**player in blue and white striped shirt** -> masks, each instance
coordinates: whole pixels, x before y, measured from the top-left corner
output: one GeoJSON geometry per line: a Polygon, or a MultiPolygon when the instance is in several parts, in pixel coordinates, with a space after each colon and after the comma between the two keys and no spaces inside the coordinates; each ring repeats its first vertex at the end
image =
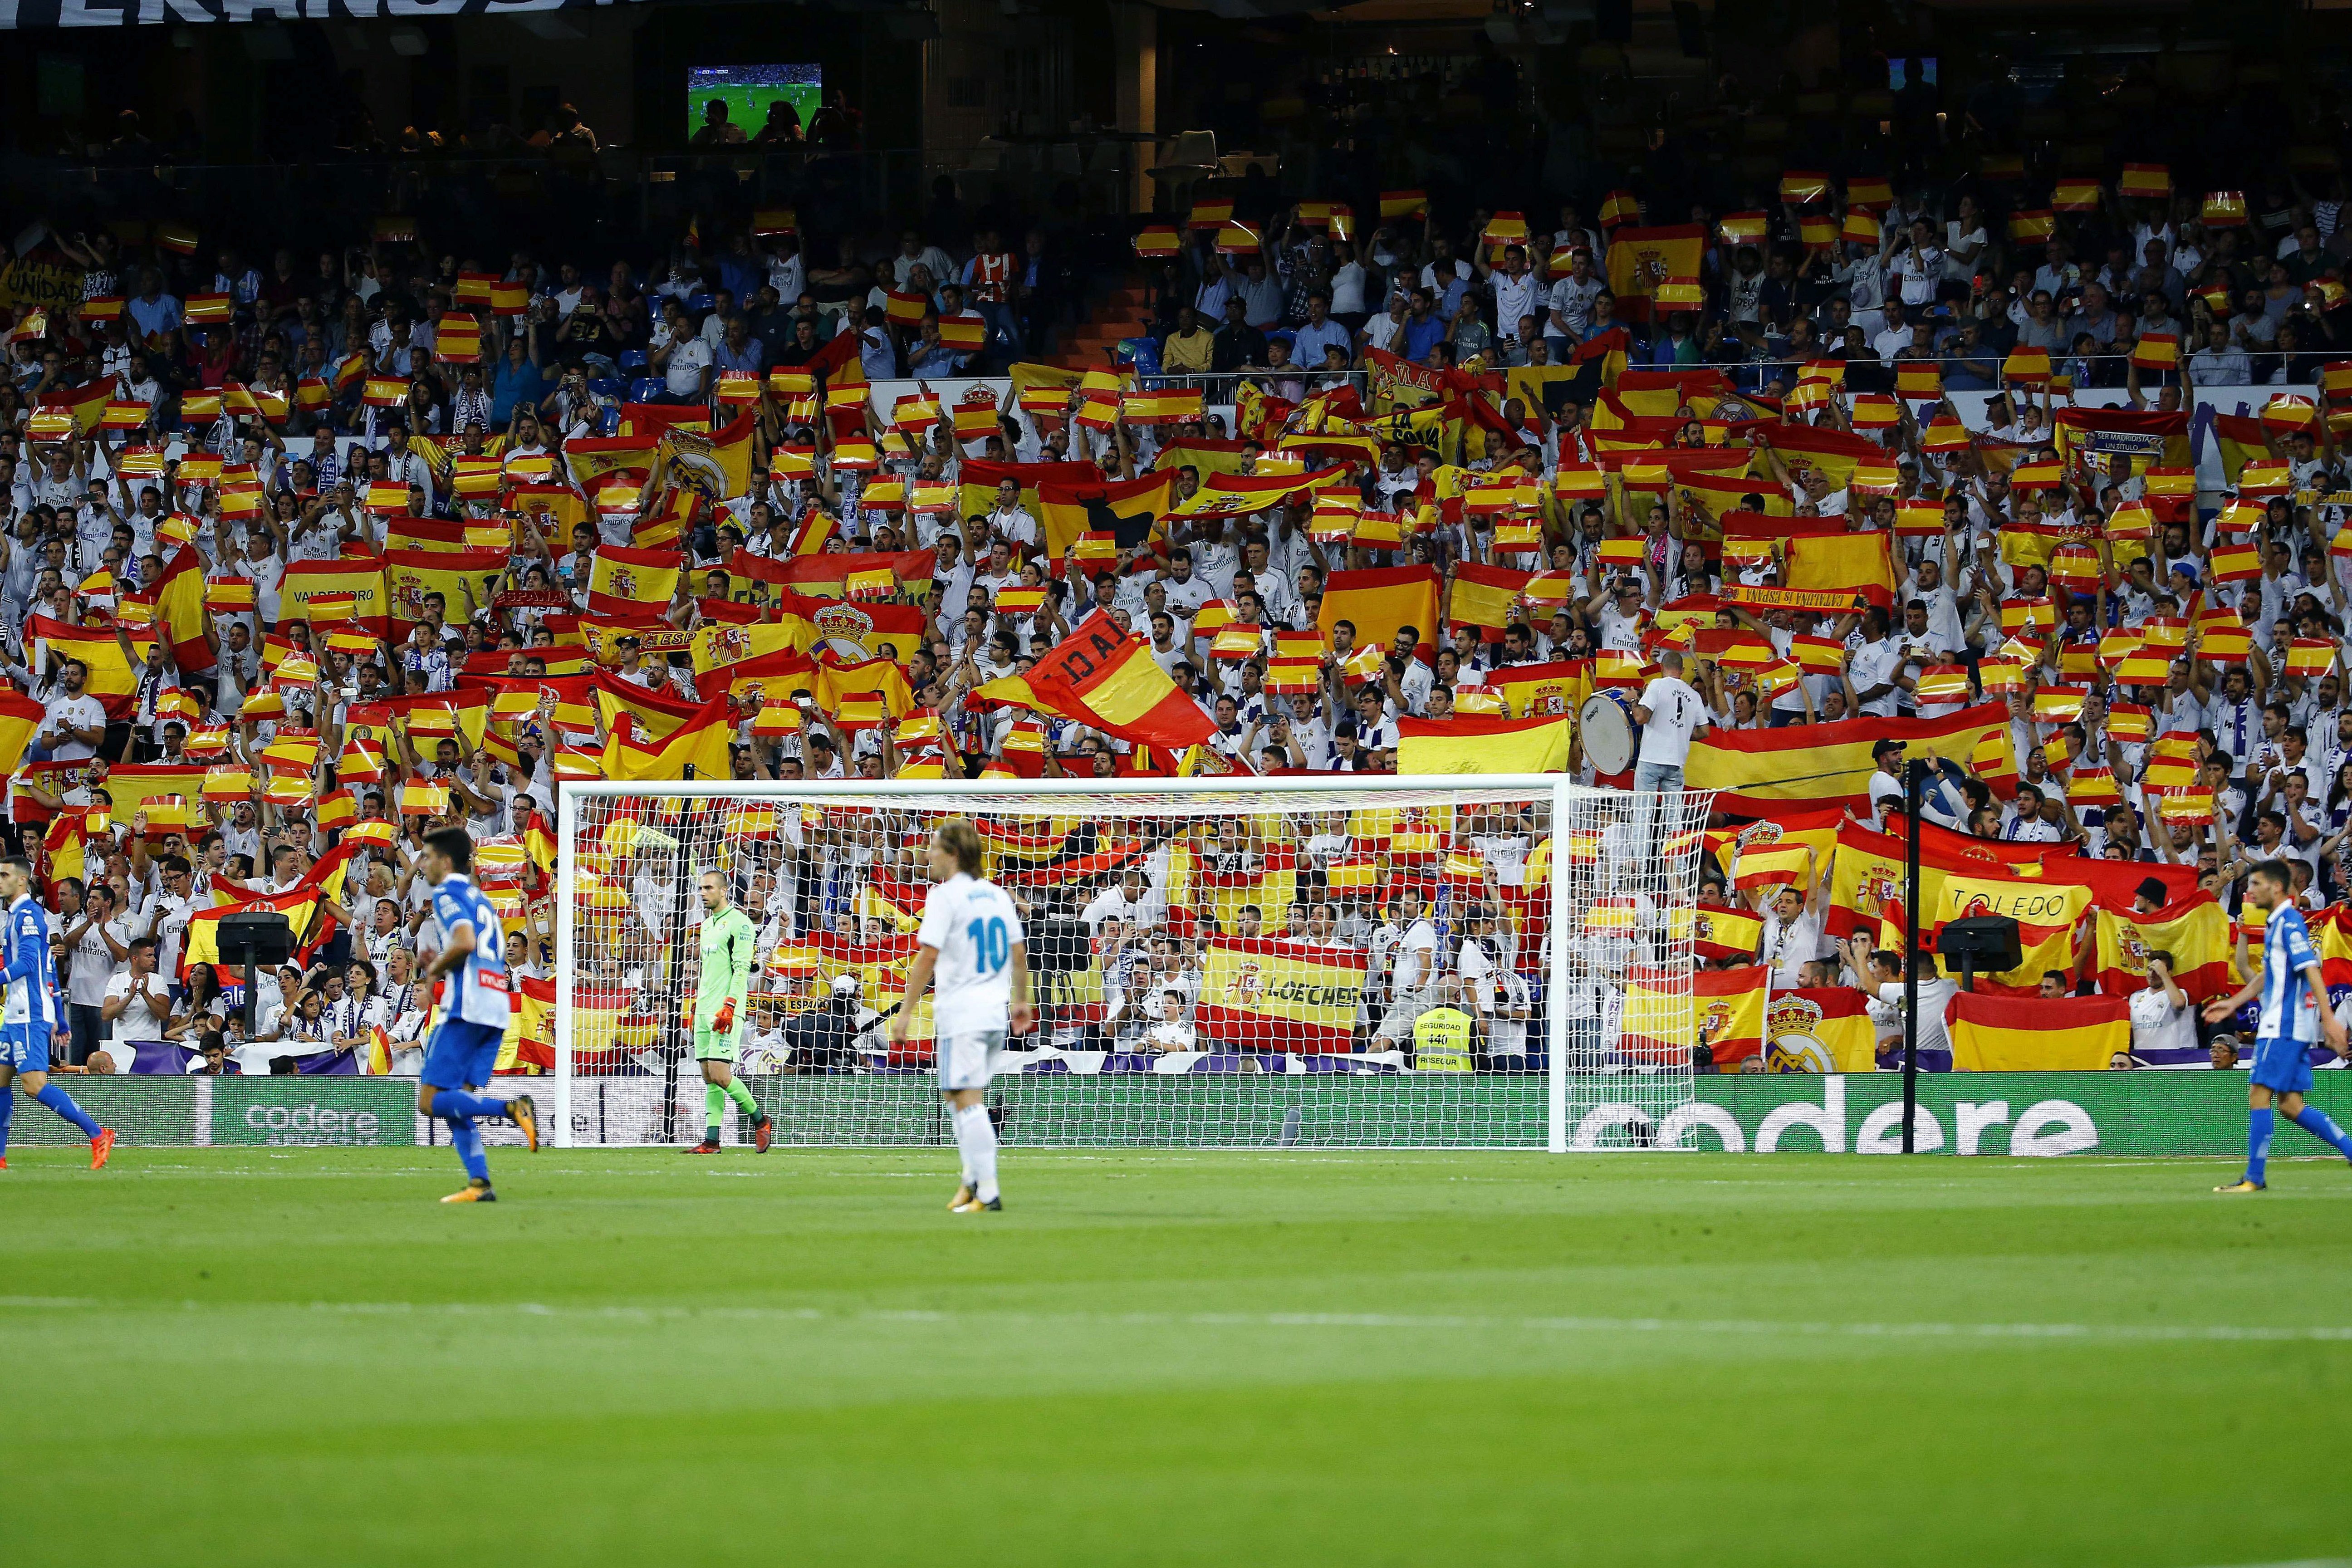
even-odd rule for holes
{"type": "Polygon", "coordinates": [[[442,979],[442,1018],[427,1048],[417,1097],[420,1112],[449,1121],[454,1144],[469,1178],[467,1187],[441,1200],[446,1203],[496,1202],[478,1121],[482,1119],[510,1120],[523,1131],[529,1149],[537,1150],[539,1141],[534,1102],[527,1094],[507,1099],[481,1092],[495,1069],[512,1008],[500,920],[489,900],[469,879],[473,841],[463,828],[447,828],[428,835],[421,857],[422,872],[434,886],[432,912],[442,939],[441,950],[425,973],[426,982],[442,979]]]}
{"type": "Polygon", "coordinates": [[[57,993],[47,910],[31,894],[33,876],[29,861],[13,857],[0,860],[0,903],[5,904],[5,928],[0,934],[0,980],[5,980],[5,1003],[0,1003],[0,1170],[5,1170],[6,1143],[16,1102],[10,1084],[78,1127],[91,1140],[92,1169],[104,1166],[115,1142],[115,1133],[99,1125],[58,1086],[47,1082],[51,1040],[64,1028],[64,1013],[57,993]]]}
{"type": "Polygon", "coordinates": [[[2250,1089],[2249,1163],[2242,1179],[2215,1191],[2238,1194],[2265,1191],[2265,1170],[2274,1126],[2273,1100],[2290,1120],[2352,1158],[2352,1138],[2303,1097],[2314,1085],[2308,1048],[2322,1040],[2340,1057],[2348,1056],[2346,1029],[2328,1005],[2321,962],[2302,914],[2293,904],[2289,866],[2279,859],[2258,863],[2247,878],[2246,902],[2267,911],[2261,973],[2233,996],[2208,1002],[2203,1012],[2208,1022],[2219,1023],[2260,995],[2261,1007],[2250,1089]]]}

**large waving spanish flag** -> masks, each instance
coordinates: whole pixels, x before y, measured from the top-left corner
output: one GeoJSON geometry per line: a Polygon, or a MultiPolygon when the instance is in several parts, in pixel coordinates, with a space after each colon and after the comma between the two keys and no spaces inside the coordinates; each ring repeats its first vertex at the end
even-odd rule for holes
{"type": "Polygon", "coordinates": [[[2097,914],[2095,951],[2090,960],[2099,989],[2109,994],[2126,994],[2147,984],[2148,953],[2160,950],[2172,953],[2174,980],[2192,1000],[2200,1003],[2232,988],[2231,961],[2233,939],[2229,918],[2211,893],[2200,891],[2145,915],[2102,908],[2097,914]]]}
{"type": "Polygon", "coordinates": [[[1075,718],[1132,743],[1176,748],[1210,742],[1215,724],[1192,700],[1181,693],[1151,656],[1149,644],[1140,637],[1122,637],[1106,613],[1097,611],[1080,623],[1068,638],[1042,655],[1026,677],[1031,690],[1063,717],[1075,718]]]}
{"type": "Polygon", "coordinates": [[[488,604],[489,584],[506,570],[511,553],[508,549],[391,550],[383,556],[387,584],[395,616],[407,621],[424,620],[424,598],[429,593],[442,594],[447,620],[461,625],[472,610],[488,604]]]}
{"type": "Polygon", "coordinates": [[[117,765],[110,769],[101,787],[107,791],[113,820],[124,825],[151,803],[176,795],[193,803],[200,798],[209,769],[205,765],[178,766],[163,763],[117,765]]]}
{"type": "Polygon", "coordinates": [[[1953,997],[1946,1012],[1956,1071],[2106,1070],[2116,1052],[2128,1052],[2132,1042],[2128,995],[2058,998],[2018,997],[1961,992],[1953,997]]]}
{"type": "Polygon", "coordinates": [[[1209,941],[1202,957],[1202,981],[1194,1019],[1200,1034],[1216,1042],[1256,1049],[1322,1054],[1349,1052],[1368,963],[1365,955],[1342,951],[1303,947],[1282,942],[1220,938],[1209,941]]]}
{"type": "Polygon", "coordinates": [[[615,731],[609,736],[603,756],[604,776],[617,780],[723,779],[731,776],[729,745],[730,731],[729,698],[723,693],[700,707],[666,736],[651,745],[642,745],[615,731]]]}
{"type": "Polygon", "coordinates": [[[717,431],[706,434],[674,426],[663,431],[659,438],[657,463],[679,485],[713,503],[749,494],[756,419],[748,410],[717,431]]]}
{"type": "MultiPolygon", "coordinates": [[[[41,643],[61,658],[79,660],[89,672],[85,690],[99,700],[110,722],[128,719],[137,694],[138,673],[124,658],[111,627],[81,627],[37,614],[26,618],[23,633],[26,643],[41,643]]],[[[142,633],[132,640],[133,653],[142,660],[152,642],[142,633]]]]}
{"type": "Polygon", "coordinates": [[[1870,750],[1882,737],[1906,742],[1913,756],[1930,754],[1969,764],[1981,741],[2006,733],[2007,713],[2000,703],[1986,703],[1937,719],[1915,720],[1861,718],[1818,725],[1749,731],[1704,731],[1695,739],[1686,765],[1686,787],[1719,791],[1717,809],[1743,815],[1769,816],[1784,803],[1867,806],[1867,782],[1875,766],[1870,750]]]}
{"type": "Polygon", "coordinates": [[[1651,295],[1667,280],[1697,278],[1708,235],[1704,226],[1686,226],[1618,229],[1610,238],[1607,258],[1608,283],[1617,300],[1617,314],[1620,320],[1646,322],[1653,315],[1651,295]]]}
{"type": "Polygon", "coordinates": [[[503,1073],[553,1070],[556,1057],[554,1042],[555,987],[553,980],[525,979],[510,996],[512,1011],[494,1071],[503,1073]]]}
{"type": "Polygon", "coordinates": [[[588,603],[589,614],[601,616],[660,616],[672,604],[685,563],[681,552],[676,550],[650,550],[606,545],[599,547],[593,558],[588,603]]]}
{"type": "Polygon", "coordinates": [[[1035,513],[1041,510],[1040,485],[1048,482],[1066,488],[1104,485],[1102,470],[1090,461],[1018,464],[967,458],[960,466],[959,513],[965,517],[986,514],[994,508],[1000,482],[1008,478],[1015,482],[1021,504],[1035,513]]]}
{"type": "Polygon", "coordinates": [[[192,545],[179,545],[157,582],[135,596],[156,606],[155,623],[170,644],[175,667],[184,675],[214,668],[217,661],[205,636],[210,618],[205,603],[205,576],[203,558],[192,545]]]}
{"type": "Polygon", "coordinates": [[[281,617],[304,616],[312,599],[326,595],[351,594],[354,600],[350,615],[340,618],[374,624],[379,633],[385,633],[392,610],[381,559],[370,555],[322,561],[292,563],[284,569],[280,586],[281,617]]]}
{"type": "Polygon", "coordinates": [[[1440,573],[1435,566],[1411,565],[1402,567],[1333,572],[1327,580],[1317,626],[1328,637],[1337,623],[1347,620],[1354,628],[1356,646],[1387,648],[1398,630],[1410,626],[1417,633],[1421,644],[1433,646],[1439,639],[1440,573]]]}
{"type": "Polygon", "coordinates": [[[2262,421],[2258,416],[2216,415],[2212,421],[2212,433],[2216,440],[2218,456],[2228,481],[2233,488],[2238,482],[2240,472],[2249,461],[2260,461],[2268,458],[2269,451],[2262,421]]]}
{"type": "Polygon", "coordinates": [[[1676,1063],[1688,1060],[1693,1047],[1706,1045],[1715,1066],[1738,1070],[1736,1065],[1761,1055],[1764,1046],[1769,972],[1759,964],[1731,969],[1701,971],[1692,976],[1686,988],[1668,983],[1663,973],[1636,968],[1629,973],[1620,1027],[1619,1050],[1636,1061],[1676,1063]]]}
{"type": "Polygon", "coordinates": [[[1147,541],[1157,520],[1169,510],[1176,476],[1172,468],[1147,472],[1130,480],[1080,485],[1043,479],[1034,484],[1047,557],[1059,562],[1082,533],[1093,531],[1109,535],[1119,549],[1131,548],[1147,541]]]}
{"type": "Polygon", "coordinates": [[[1406,717],[1399,719],[1398,773],[1402,774],[1542,773],[1564,772],[1569,756],[1571,721],[1565,713],[1517,720],[1465,715],[1440,721],[1406,717]]]}
{"type": "Polygon", "coordinates": [[[623,679],[599,666],[589,673],[600,720],[608,735],[621,732],[624,715],[634,725],[629,739],[645,747],[667,739],[682,726],[699,718],[705,706],[647,689],[623,679]]]}
{"type": "Polygon", "coordinates": [[[46,720],[45,706],[20,692],[11,689],[0,692],[0,772],[14,773],[21,764],[32,739],[46,720]]]}

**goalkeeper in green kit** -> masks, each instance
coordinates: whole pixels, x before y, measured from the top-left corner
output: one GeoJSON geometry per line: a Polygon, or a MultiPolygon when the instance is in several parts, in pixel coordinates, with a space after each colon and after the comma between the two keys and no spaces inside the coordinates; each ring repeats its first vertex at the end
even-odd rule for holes
{"type": "Polygon", "coordinates": [[[749,916],[731,903],[725,878],[717,870],[704,870],[698,883],[704,910],[699,935],[699,976],[692,1016],[693,1044],[706,1086],[706,1131],[703,1142],[685,1152],[697,1154],[718,1154],[726,1102],[731,1098],[752,1120],[755,1149],[762,1154],[771,1147],[773,1118],[761,1112],[753,1096],[732,1074],[737,1045],[747,1020],[749,986],[756,933],[749,916]]]}

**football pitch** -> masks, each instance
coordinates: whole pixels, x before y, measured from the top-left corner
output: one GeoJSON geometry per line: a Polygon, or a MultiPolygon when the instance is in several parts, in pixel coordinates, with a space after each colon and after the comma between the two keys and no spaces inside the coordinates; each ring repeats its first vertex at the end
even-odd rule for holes
{"type": "Polygon", "coordinates": [[[459,1175],[446,1150],[128,1150],[96,1175],[75,1151],[18,1150],[0,1181],[0,1563],[10,1564],[868,1563],[940,1565],[1230,1563],[2244,1564],[2352,1555],[2352,1174],[2340,1161],[2278,1161],[2263,1197],[2213,1197],[2231,1162],[1838,1157],[1007,1151],[1005,1213],[950,1216],[954,1152],[493,1151],[497,1206],[440,1206],[459,1175]]]}

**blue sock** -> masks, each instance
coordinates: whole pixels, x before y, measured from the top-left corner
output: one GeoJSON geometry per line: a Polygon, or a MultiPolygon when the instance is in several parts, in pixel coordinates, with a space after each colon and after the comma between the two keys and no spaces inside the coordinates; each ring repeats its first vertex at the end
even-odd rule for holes
{"type": "Polygon", "coordinates": [[[2295,1123],[2352,1159],[2352,1134],[2348,1134],[2315,1106],[2306,1103],[2292,1119],[2295,1123]]]}
{"type": "Polygon", "coordinates": [[[452,1144],[458,1153],[469,1178],[487,1182],[489,1176],[483,1140],[476,1123],[470,1117],[450,1117],[452,1144]]]}
{"type": "Polygon", "coordinates": [[[0,1086],[0,1157],[5,1157],[17,1095],[12,1083],[7,1086],[0,1086]]]}
{"type": "Polygon", "coordinates": [[[457,1089],[436,1089],[435,1093],[433,1115],[448,1119],[459,1117],[501,1120],[507,1115],[507,1101],[502,1098],[482,1093],[468,1093],[457,1089]]]}
{"type": "Polygon", "coordinates": [[[87,1136],[94,1139],[101,1131],[100,1126],[83,1110],[62,1088],[53,1082],[46,1085],[36,1097],[37,1100],[79,1128],[87,1136]]]}
{"type": "Polygon", "coordinates": [[[2263,1183],[2266,1163],[2273,1135],[2274,1111],[2270,1106],[2250,1110],[2249,1159],[2244,1179],[2256,1184],[2263,1183]]]}

